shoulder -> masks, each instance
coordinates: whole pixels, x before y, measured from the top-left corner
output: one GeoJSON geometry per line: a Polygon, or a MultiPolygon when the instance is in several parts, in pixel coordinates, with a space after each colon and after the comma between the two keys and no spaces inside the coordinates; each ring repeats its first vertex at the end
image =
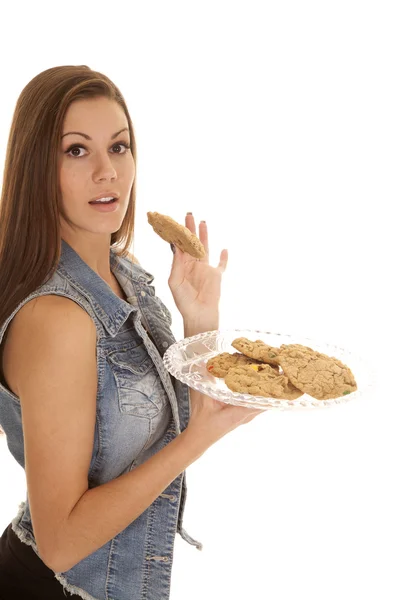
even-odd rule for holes
{"type": "Polygon", "coordinates": [[[46,294],[32,299],[26,302],[15,315],[10,326],[10,333],[15,339],[27,343],[30,341],[37,340],[39,335],[44,339],[48,338],[53,334],[62,333],[64,337],[79,334],[95,328],[93,321],[86,311],[72,299],[63,296],[52,294],[46,294]]]}
{"type": "Polygon", "coordinates": [[[8,328],[6,342],[4,347],[3,364],[4,372],[14,394],[20,396],[19,389],[21,381],[33,369],[41,369],[44,360],[49,370],[55,367],[50,367],[51,361],[56,359],[58,353],[67,352],[76,353],[81,349],[87,352],[92,352],[92,348],[96,346],[96,328],[88,313],[72,300],[63,296],[51,295],[44,295],[29,300],[20,308],[11,321],[8,328]]]}

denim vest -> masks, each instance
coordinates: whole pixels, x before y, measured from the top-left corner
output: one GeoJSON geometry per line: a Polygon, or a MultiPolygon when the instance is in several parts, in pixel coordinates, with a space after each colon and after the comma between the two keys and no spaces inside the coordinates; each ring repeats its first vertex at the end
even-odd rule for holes
{"type": "MultiPolygon", "coordinates": [[[[151,285],[154,277],[140,266],[120,257],[110,247],[110,267],[127,296],[127,302],[116,296],[108,285],[80,257],[69,244],[62,240],[61,258],[54,274],[48,281],[24,299],[0,327],[0,344],[10,321],[24,304],[33,298],[50,294],[60,295],[74,300],[92,317],[97,331],[97,363],[98,383],[94,445],[88,475],[89,489],[101,485],[135,468],[164,447],[187,427],[190,414],[188,387],[169,375],[161,359],[168,347],[176,341],[171,330],[171,316],[151,285]]],[[[185,541],[201,550],[203,545],[190,537],[181,525],[187,493],[185,472],[182,472],[142,514],[111,540],[67,571],[54,574],[66,590],[88,600],[161,600],[169,598],[174,543],[176,530],[185,541]]],[[[6,433],[9,451],[24,469],[24,445],[19,398],[0,382],[0,423],[6,433]]],[[[39,557],[33,530],[27,493],[11,526],[21,541],[31,546],[39,557]]]]}

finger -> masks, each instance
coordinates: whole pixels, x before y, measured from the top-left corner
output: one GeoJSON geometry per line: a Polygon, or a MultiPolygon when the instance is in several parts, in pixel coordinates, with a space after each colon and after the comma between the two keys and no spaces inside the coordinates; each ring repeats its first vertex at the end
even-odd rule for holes
{"type": "Polygon", "coordinates": [[[199,227],[199,238],[204,247],[206,252],[206,256],[201,260],[205,261],[208,261],[209,255],[209,249],[208,230],[207,225],[205,221],[201,221],[199,227]]]}
{"type": "Polygon", "coordinates": [[[195,220],[193,214],[190,212],[188,212],[185,218],[185,225],[191,232],[192,233],[196,235],[196,229],[195,220]]]}
{"type": "Polygon", "coordinates": [[[229,250],[225,249],[221,251],[220,260],[218,267],[217,267],[222,273],[226,270],[228,262],[228,251],[229,250]]]}
{"type": "Polygon", "coordinates": [[[173,286],[179,285],[182,281],[184,277],[184,264],[183,257],[184,253],[175,245],[175,251],[173,255],[173,259],[172,264],[171,271],[169,279],[169,284],[173,286]]]}

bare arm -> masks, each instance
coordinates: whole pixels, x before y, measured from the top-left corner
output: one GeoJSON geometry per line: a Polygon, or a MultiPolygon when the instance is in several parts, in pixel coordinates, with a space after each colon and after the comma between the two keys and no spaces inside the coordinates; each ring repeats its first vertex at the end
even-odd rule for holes
{"type": "Polygon", "coordinates": [[[66,571],[102,546],[124,529],[144,511],[186,467],[196,460],[213,442],[212,435],[197,435],[197,428],[187,429],[160,451],[134,470],[95,488],[88,488],[88,472],[93,449],[96,413],[97,377],[96,348],[96,329],[90,316],[76,303],[64,297],[49,295],[30,301],[20,309],[10,325],[9,337],[12,372],[21,406],[24,437],[25,467],[33,528],[40,556],[47,566],[57,572],[66,571]]]}
{"type": "Polygon", "coordinates": [[[171,482],[191,464],[199,458],[212,443],[202,439],[198,439],[186,429],[161,450],[135,469],[107,483],[86,491],[76,504],[66,521],[60,537],[63,544],[53,562],[53,570],[65,571],[102,546],[124,529],[142,513],[168,486],[171,482]]]}

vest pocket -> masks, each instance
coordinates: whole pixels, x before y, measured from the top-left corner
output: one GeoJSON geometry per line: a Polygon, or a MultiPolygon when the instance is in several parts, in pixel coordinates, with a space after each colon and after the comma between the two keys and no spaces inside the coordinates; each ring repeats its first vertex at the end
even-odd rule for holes
{"type": "Polygon", "coordinates": [[[144,345],[123,351],[118,351],[110,353],[107,357],[115,378],[118,390],[119,408],[121,412],[140,417],[153,418],[164,408],[168,400],[163,386],[156,368],[144,345]]]}

